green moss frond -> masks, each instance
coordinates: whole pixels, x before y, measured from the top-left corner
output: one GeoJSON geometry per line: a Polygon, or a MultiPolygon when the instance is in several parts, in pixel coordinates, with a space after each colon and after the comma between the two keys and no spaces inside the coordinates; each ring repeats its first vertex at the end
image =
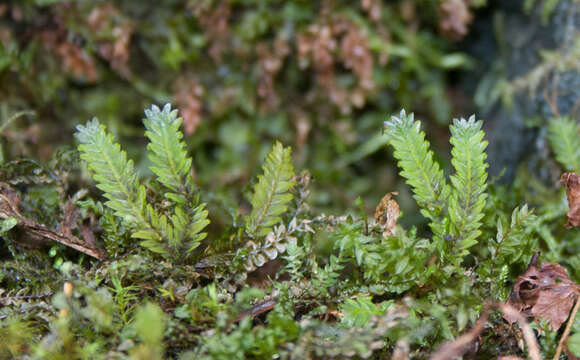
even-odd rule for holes
{"type": "Polygon", "coordinates": [[[480,228],[487,196],[485,192],[487,185],[487,168],[485,148],[487,147],[487,141],[483,140],[482,121],[476,121],[475,116],[471,116],[469,120],[461,119],[454,119],[453,124],[450,128],[452,134],[450,142],[453,146],[452,153],[452,164],[456,173],[450,177],[452,188],[452,193],[449,203],[449,215],[457,242],[457,248],[465,255],[466,249],[474,245],[481,233],[480,228]]]}
{"type": "Polygon", "coordinates": [[[159,182],[177,195],[189,194],[192,189],[192,182],[190,174],[191,169],[192,159],[187,156],[186,145],[182,140],[183,135],[179,129],[182,119],[177,117],[177,110],[172,110],[170,104],[166,104],[161,111],[157,106],[153,105],[150,110],[145,110],[146,117],[143,122],[147,130],[144,134],[149,138],[150,142],[147,147],[148,151],[148,156],[154,165],[150,168],[157,176],[159,182]]]}
{"type": "Polygon", "coordinates": [[[392,116],[390,121],[385,123],[386,131],[390,145],[394,147],[394,156],[398,161],[398,165],[402,170],[400,174],[412,188],[416,201],[422,209],[422,213],[430,219],[435,219],[442,214],[445,208],[449,194],[449,188],[444,178],[443,171],[433,157],[429,142],[425,138],[425,134],[421,129],[420,121],[415,121],[412,113],[407,115],[403,109],[398,117],[392,116]]]}
{"type": "Polygon", "coordinates": [[[266,235],[272,230],[272,226],[281,221],[281,216],[287,209],[287,204],[292,200],[293,196],[289,191],[295,184],[294,178],[294,172],[291,156],[291,149],[283,147],[281,143],[277,142],[273,147],[272,151],[269,153],[263,166],[263,174],[258,177],[258,182],[255,186],[252,198],[252,210],[248,218],[246,229],[249,235],[253,237],[266,235]]]}

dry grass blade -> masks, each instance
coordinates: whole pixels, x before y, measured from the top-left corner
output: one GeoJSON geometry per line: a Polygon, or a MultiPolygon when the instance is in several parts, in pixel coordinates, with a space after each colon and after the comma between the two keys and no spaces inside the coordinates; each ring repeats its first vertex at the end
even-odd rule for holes
{"type": "Polygon", "coordinates": [[[496,305],[502,312],[504,316],[508,316],[516,318],[522,330],[524,339],[528,347],[529,357],[533,360],[540,360],[542,359],[536,337],[531,327],[523,316],[515,309],[511,306],[507,304],[500,304],[502,303],[496,305]]]}

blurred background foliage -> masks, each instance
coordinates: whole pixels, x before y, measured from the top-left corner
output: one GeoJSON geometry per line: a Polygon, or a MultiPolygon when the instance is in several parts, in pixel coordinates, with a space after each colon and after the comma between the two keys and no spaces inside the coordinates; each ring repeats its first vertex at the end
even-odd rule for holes
{"type": "MultiPolygon", "coordinates": [[[[283,1],[229,0],[97,1],[23,0],[2,2],[0,8],[0,123],[2,127],[4,157],[8,159],[22,156],[48,160],[59,145],[71,143],[74,126],[96,116],[118,137],[133,158],[142,158],[142,109],[154,104],[173,103],[180,111],[198,182],[217,203],[236,206],[248,188],[249,174],[253,174],[276,138],[291,146],[297,169],[309,169],[313,176],[313,206],[338,214],[361,195],[371,209],[386,191],[408,191],[396,184],[396,170],[384,146],[381,128],[385,115],[411,108],[425,123],[440,149],[447,149],[447,125],[454,114],[468,115],[473,109],[470,98],[460,87],[457,75],[474,67],[477,63],[456,45],[466,35],[476,12],[486,6],[485,0],[404,0],[396,1],[362,0],[283,1]]],[[[409,196],[402,196],[403,208],[413,206],[409,196]]]]}

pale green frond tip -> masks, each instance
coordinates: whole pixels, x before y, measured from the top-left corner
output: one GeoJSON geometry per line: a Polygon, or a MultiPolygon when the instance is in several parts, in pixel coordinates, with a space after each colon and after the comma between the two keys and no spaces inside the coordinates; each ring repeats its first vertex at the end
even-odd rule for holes
{"type": "Polygon", "coordinates": [[[292,163],[290,147],[284,148],[280,142],[276,142],[272,150],[268,155],[263,166],[263,174],[258,177],[258,182],[255,186],[251,202],[252,204],[252,210],[247,220],[246,229],[249,235],[253,237],[266,235],[273,229],[271,228],[282,220],[281,215],[287,211],[287,204],[293,199],[293,195],[289,192],[296,182],[293,179],[295,175],[292,163]]]}
{"type": "Polygon", "coordinates": [[[145,110],[145,115],[144,124],[147,130],[145,134],[149,138],[150,142],[147,147],[149,160],[154,164],[151,167],[152,172],[157,175],[158,180],[174,194],[167,194],[168,198],[174,197],[176,193],[182,193],[189,194],[192,190],[192,181],[190,178],[190,174],[192,159],[187,156],[186,145],[182,140],[183,135],[179,128],[183,119],[178,117],[178,110],[172,110],[170,104],[166,104],[161,111],[159,107],[153,105],[150,110],[145,110]]]}
{"type": "Polygon", "coordinates": [[[409,113],[411,114],[407,115],[404,109],[402,110],[401,110],[398,117],[394,115],[391,116],[391,120],[384,123],[394,125],[406,125],[407,127],[411,126],[414,122],[414,113],[409,113]]]}
{"type": "Polygon", "coordinates": [[[471,127],[476,126],[476,123],[483,123],[480,121],[476,121],[475,117],[476,116],[472,115],[467,120],[464,118],[454,118],[453,121],[453,125],[457,127],[471,127]]]}
{"type": "Polygon", "coordinates": [[[94,117],[84,125],[76,125],[77,133],[76,131],[75,136],[80,143],[85,143],[89,142],[89,137],[94,133],[100,131],[105,131],[105,126],[100,124],[97,118],[94,117]]]}
{"type": "MultiPolygon", "coordinates": [[[[399,116],[399,120],[406,119],[408,119],[408,121],[412,122],[414,117],[414,113],[410,113],[408,117],[407,118],[406,111],[403,109],[401,109],[399,116]]],[[[395,116],[392,117],[395,118],[395,116]]]]}

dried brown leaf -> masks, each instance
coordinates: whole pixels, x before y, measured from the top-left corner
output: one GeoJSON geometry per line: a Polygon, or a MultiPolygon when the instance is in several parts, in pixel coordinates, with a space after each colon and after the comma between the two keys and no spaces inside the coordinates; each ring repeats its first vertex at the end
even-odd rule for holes
{"type": "Polygon", "coordinates": [[[112,3],[107,2],[98,5],[93,8],[87,18],[87,24],[90,30],[95,33],[98,40],[96,45],[98,53],[101,57],[109,62],[112,68],[125,78],[129,78],[131,74],[128,64],[130,57],[131,38],[132,38],[135,26],[134,22],[123,16],[120,10],[115,7],[112,3]]]}
{"type": "MultiPolygon", "coordinates": [[[[297,35],[297,49],[300,68],[313,68],[316,74],[316,82],[325,97],[329,99],[344,114],[350,113],[353,107],[363,107],[367,98],[374,88],[373,76],[374,60],[369,42],[369,35],[367,30],[341,15],[337,14],[321,22],[312,24],[304,31],[297,35]],[[344,86],[337,80],[337,72],[344,69],[350,70],[357,79],[356,83],[351,86],[344,86]]],[[[388,39],[387,35],[383,33],[381,37],[388,39]]]]}
{"type": "Polygon", "coordinates": [[[375,220],[378,224],[384,228],[383,236],[389,236],[394,235],[397,222],[397,218],[399,217],[400,213],[400,209],[398,204],[392,197],[393,195],[397,195],[397,192],[392,192],[386,194],[381,200],[379,204],[377,205],[374,216],[375,220]]]}
{"type": "Polygon", "coordinates": [[[381,18],[382,11],[381,6],[381,1],[379,0],[361,0],[361,5],[362,9],[366,12],[371,20],[375,22],[379,22],[381,18]]]}
{"type": "Polygon", "coordinates": [[[232,13],[232,6],[229,1],[221,1],[216,3],[212,2],[198,1],[193,1],[188,6],[191,10],[193,15],[199,22],[204,32],[204,36],[209,45],[209,55],[218,63],[222,63],[222,57],[225,51],[232,47],[231,40],[230,26],[232,13]]]}
{"type": "MultiPolygon", "coordinates": [[[[537,265],[537,256],[534,256],[527,270],[517,278],[507,303],[515,308],[525,316],[546,319],[550,321],[552,329],[557,330],[567,319],[575,300],[580,292],[578,286],[569,277],[565,268],[558,264],[553,264],[545,262],[538,268],[537,265]]],[[[504,317],[508,322],[513,323],[516,319],[505,314],[504,317]]]]}
{"type": "Polygon", "coordinates": [[[531,311],[534,316],[538,316],[542,318],[549,319],[553,330],[559,329],[568,317],[571,309],[578,294],[578,290],[575,284],[571,285],[559,285],[540,292],[537,302],[531,311]]]}
{"type": "Polygon", "coordinates": [[[79,216],[78,209],[75,205],[74,201],[72,199],[68,199],[64,206],[64,215],[63,220],[60,225],[60,232],[67,236],[72,235],[72,230],[78,228],[77,221],[79,216]]]}
{"type": "Polygon", "coordinates": [[[570,227],[575,227],[580,226],[580,175],[573,173],[565,173],[560,177],[560,182],[564,184],[566,188],[566,193],[569,205],[570,210],[567,214],[568,218],[568,221],[565,226],[569,228],[570,227]]]}
{"type": "Polygon", "coordinates": [[[46,49],[56,54],[60,59],[63,70],[77,78],[82,79],[90,83],[94,83],[99,76],[95,60],[87,50],[79,46],[71,40],[65,26],[63,25],[62,20],[58,19],[57,24],[54,28],[42,31],[39,35],[41,41],[46,49]]]}

